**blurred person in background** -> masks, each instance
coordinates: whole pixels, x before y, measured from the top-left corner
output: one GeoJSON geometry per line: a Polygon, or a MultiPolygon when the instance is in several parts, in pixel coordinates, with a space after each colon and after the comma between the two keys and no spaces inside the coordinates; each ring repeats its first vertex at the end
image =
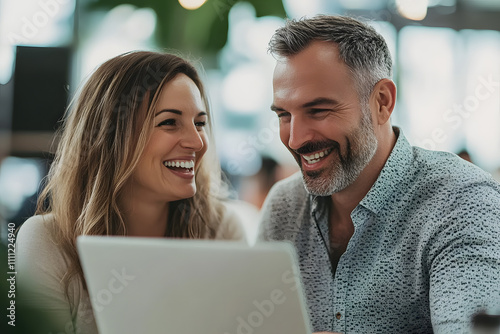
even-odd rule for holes
{"type": "Polygon", "coordinates": [[[244,239],[244,232],[236,215],[226,208],[221,198],[220,170],[211,145],[210,115],[204,89],[196,70],[190,63],[174,55],[150,52],[131,52],[116,57],[102,64],[87,81],[69,112],[62,127],[61,139],[44,190],[39,198],[37,214],[26,221],[20,229],[17,238],[17,256],[16,263],[18,283],[31,284],[20,297],[21,302],[44,309],[59,327],[53,328],[53,332],[76,333],[97,333],[96,326],[76,246],[76,236],[85,235],[192,238],[207,239],[244,239]]]}
{"type": "Polygon", "coordinates": [[[458,156],[466,161],[473,163],[473,162],[469,153],[466,149],[461,149],[457,154],[458,156]]]}
{"type": "Polygon", "coordinates": [[[495,180],[500,183],[500,167],[498,167],[493,173],[492,175],[495,180]]]}
{"type": "Polygon", "coordinates": [[[239,213],[242,222],[245,229],[249,244],[252,245],[256,242],[258,233],[260,217],[260,210],[265,199],[270,189],[281,178],[281,166],[277,161],[270,157],[261,155],[261,166],[256,174],[242,177],[239,187],[239,200],[231,201],[235,211],[239,213]]]}
{"type": "Polygon", "coordinates": [[[278,180],[278,170],[280,166],[277,161],[270,157],[266,156],[261,156],[261,167],[257,173],[243,180],[241,189],[242,199],[252,204],[259,209],[261,208],[268,193],[271,188],[278,180]]]}
{"type": "Polygon", "coordinates": [[[277,59],[273,81],[274,100],[271,108],[280,119],[280,138],[299,164],[301,172],[277,183],[271,190],[263,207],[260,236],[261,240],[288,240],[296,247],[313,330],[342,333],[469,333],[471,316],[483,308],[496,308],[500,303],[500,186],[486,172],[450,153],[430,151],[410,145],[401,129],[391,126],[390,118],[396,102],[396,87],[392,80],[392,61],[386,42],[372,27],[355,19],[339,16],[318,16],[310,19],[292,20],[276,31],[270,43],[270,51],[277,59]]]}

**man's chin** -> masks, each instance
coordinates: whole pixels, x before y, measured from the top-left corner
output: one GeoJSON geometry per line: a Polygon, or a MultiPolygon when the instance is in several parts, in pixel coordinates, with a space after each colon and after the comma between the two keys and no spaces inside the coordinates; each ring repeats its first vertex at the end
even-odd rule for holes
{"type": "Polygon", "coordinates": [[[303,177],[305,178],[316,179],[320,177],[322,171],[306,171],[302,170],[303,177]]]}
{"type": "Polygon", "coordinates": [[[329,173],[325,170],[319,171],[302,171],[302,178],[304,186],[307,192],[312,195],[321,196],[330,196],[343,190],[348,187],[351,182],[339,182],[339,180],[334,181],[334,178],[339,178],[346,177],[341,173],[329,173]]]}
{"type": "Polygon", "coordinates": [[[321,189],[320,187],[312,186],[305,184],[304,185],[306,190],[308,194],[316,196],[330,196],[335,192],[332,192],[327,189],[321,189]]]}
{"type": "Polygon", "coordinates": [[[319,177],[320,172],[316,171],[310,171],[306,172],[302,172],[304,186],[307,192],[312,195],[321,196],[328,196],[332,194],[329,190],[325,182],[320,180],[319,177]]]}

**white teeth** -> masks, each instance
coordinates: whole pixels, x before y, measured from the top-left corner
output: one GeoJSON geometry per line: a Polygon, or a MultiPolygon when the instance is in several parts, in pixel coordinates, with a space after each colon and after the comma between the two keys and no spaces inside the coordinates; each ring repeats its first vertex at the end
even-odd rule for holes
{"type": "Polygon", "coordinates": [[[190,160],[192,161],[166,161],[163,163],[165,167],[178,167],[190,169],[190,168],[194,168],[194,161],[190,160]]]}
{"type": "Polygon", "coordinates": [[[303,157],[309,164],[313,164],[321,160],[321,158],[322,158],[330,153],[332,149],[327,149],[325,150],[308,156],[304,155],[303,156],[303,157]]]}

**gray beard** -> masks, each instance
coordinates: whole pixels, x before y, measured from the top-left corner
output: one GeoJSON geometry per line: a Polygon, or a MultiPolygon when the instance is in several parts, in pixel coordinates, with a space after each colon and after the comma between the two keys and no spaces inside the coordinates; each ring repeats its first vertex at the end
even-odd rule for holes
{"type": "Polygon", "coordinates": [[[335,149],[329,154],[337,154],[339,159],[333,162],[320,171],[308,172],[302,171],[303,180],[306,190],[311,194],[321,196],[329,196],[346,188],[354,182],[373,157],[378,147],[378,141],[374,133],[369,111],[365,109],[359,126],[351,135],[347,142],[346,155],[342,156],[339,149],[335,149]]]}

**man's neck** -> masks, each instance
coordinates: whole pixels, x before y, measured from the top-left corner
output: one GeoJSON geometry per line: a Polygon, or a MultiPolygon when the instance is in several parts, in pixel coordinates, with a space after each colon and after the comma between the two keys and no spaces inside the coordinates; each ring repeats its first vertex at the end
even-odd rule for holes
{"type": "MultiPolygon", "coordinates": [[[[330,217],[341,222],[343,221],[347,224],[350,220],[351,213],[366,195],[376,181],[388,158],[396,142],[396,136],[391,128],[391,132],[384,141],[379,141],[379,146],[374,156],[368,165],[362,171],[356,181],[346,188],[339,192],[332,195],[331,196],[332,201],[330,217]]],[[[332,225],[332,218],[330,221],[330,225],[332,225]]]]}
{"type": "Polygon", "coordinates": [[[349,242],[355,230],[353,222],[351,218],[351,213],[366,195],[376,181],[396,142],[396,137],[391,128],[391,133],[387,133],[386,140],[379,142],[379,146],[374,156],[353,184],[341,191],[332,195],[329,205],[329,221],[330,259],[332,267],[332,274],[335,275],[338,263],[342,255],[346,250],[349,242]]]}

